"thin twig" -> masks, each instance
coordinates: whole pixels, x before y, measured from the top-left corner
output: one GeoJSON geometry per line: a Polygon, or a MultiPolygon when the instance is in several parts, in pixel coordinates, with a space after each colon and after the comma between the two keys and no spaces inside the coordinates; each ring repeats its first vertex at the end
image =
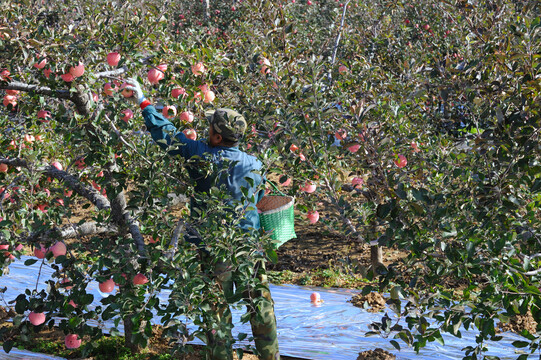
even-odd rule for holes
{"type": "Polygon", "coordinates": [[[341,34],[344,26],[346,13],[348,5],[350,1],[351,0],[347,0],[343,7],[343,11],[339,30],[338,35],[335,42],[331,63],[331,64],[328,75],[329,85],[332,81],[332,70],[336,60],[336,57],[339,44],[341,38],[341,34]]]}

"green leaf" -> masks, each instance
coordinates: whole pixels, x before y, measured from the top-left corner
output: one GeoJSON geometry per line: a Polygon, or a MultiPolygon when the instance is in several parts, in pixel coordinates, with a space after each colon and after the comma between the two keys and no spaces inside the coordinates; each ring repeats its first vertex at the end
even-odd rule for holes
{"type": "Polygon", "coordinates": [[[541,189],[541,178],[537,178],[532,185],[530,190],[532,193],[536,193],[540,191],[541,189]]]}
{"type": "Polygon", "coordinates": [[[3,343],[3,350],[7,353],[9,353],[13,347],[14,343],[14,341],[12,340],[8,340],[3,343]]]}
{"type": "Polygon", "coordinates": [[[398,300],[400,296],[401,290],[402,290],[400,286],[395,286],[391,289],[390,294],[392,299],[394,300],[398,300]]]}
{"type": "Polygon", "coordinates": [[[401,350],[400,346],[398,342],[394,340],[391,340],[390,342],[396,349],[400,351],[401,350]]]}
{"type": "Polygon", "coordinates": [[[236,350],[235,348],[236,355],[237,353],[237,357],[239,360],[242,359],[243,359],[244,351],[242,349],[238,348],[236,350]]]}
{"type": "Polygon", "coordinates": [[[269,259],[272,263],[276,264],[278,260],[278,257],[276,251],[272,249],[268,249],[266,252],[266,254],[269,259]]]}
{"type": "Polygon", "coordinates": [[[512,342],[512,345],[517,348],[522,348],[526,347],[531,343],[524,341],[516,341],[512,342]]]}
{"type": "Polygon", "coordinates": [[[30,266],[34,264],[39,260],[36,259],[27,259],[24,263],[25,266],[30,266]]]}
{"type": "Polygon", "coordinates": [[[390,203],[384,203],[386,204],[382,204],[378,205],[377,210],[377,216],[382,219],[386,218],[391,211],[392,209],[392,204],[390,203]]]}
{"type": "Polygon", "coordinates": [[[442,346],[444,346],[445,345],[444,340],[440,332],[439,331],[434,334],[434,336],[436,341],[442,346]]]}

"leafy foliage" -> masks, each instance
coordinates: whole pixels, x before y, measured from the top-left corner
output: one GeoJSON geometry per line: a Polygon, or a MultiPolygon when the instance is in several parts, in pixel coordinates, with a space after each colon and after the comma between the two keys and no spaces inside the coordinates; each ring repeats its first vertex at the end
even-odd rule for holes
{"type": "MultiPolygon", "coordinates": [[[[7,88],[12,80],[49,88],[51,92],[20,91],[15,108],[11,102],[0,111],[0,160],[23,158],[30,164],[0,173],[4,197],[0,211],[2,240],[15,255],[14,247],[29,235],[64,225],[79,201],[64,194],[65,184],[43,176],[43,166],[57,160],[82,183],[92,184],[110,200],[128,188],[128,208],[143,234],[161,239],[142,256],[126,230],[117,236],[93,238],[87,249],[77,242],[66,256],[46,259],[56,271],[57,280],[70,278],[74,287],[69,290],[50,279],[48,291],[22,293],[17,302],[17,323],[24,336],[32,331],[23,314],[30,309],[65,318],[60,325],[65,331],[100,337],[100,330],[85,325],[89,319],[134,318],[134,342],[144,346],[148,338],[152,310],[157,310],[172,337],[183,331],[180,314],[197,321],[220,292],[199,266],[193,247],[179,246],[172,260],[166,256],[178,217],[172,216],[170,193],[194,194],[182,162],[162,154],[142,131],[140,114],[123,123],[121,111],[133,107],[117,92],[108,97],[102,90],[106,81],[120,85],[126,72],[96,76],[114,68],[106,64],[106,54],[117,50],[122,56],[119,65],[142,81],[150,69],[167,64],[163,80],[146,87],[148,98],[197,114],[192,124],[172,120],[180,127],[190,126],[205,134],[204,109],[221,106],[234,108],[246,115],[251,127],[243,147],[265,161],[269,174],[293,179],[292,185],[281,190],[297,196],[301,215],[318,208],[325,227],[358,241],[367,241],[408,251],[409,256],[370,273],[379,280],[378,290],[391,292],[390,306],[408,325],[399,329],[387,317],[373,327],[377,332],[420,350],[428,341],[442,342],[442,332],[459,336],[462,327],[479,329],[478,342],[465,349],[465,359],[481,358],[486,340],[499,340],[495,325],[530,310],[535,318],[540,318],[540,191],[540,14],[538,2],[495,0],[464,1],[346,2],[346,9],[335,1],[323,0],[314,4],[274,1],[212,2],[208,18],[203,2],[159,1],[129,2],[116,6],[103,0],[71,8],[62,2],[18,4],[3,1],[0,16],[0,45],[4,73],[0,88],[7,88]],[[94,310],[84,308],[93,300],[85,290],[88,280],[112,277],[123,289],[94,310]],[[68,84],[59,77],[81,61],[85,66],[85,73],[68,84]],[[151,281],[140,288],[123,279],[144,271],[151,281]],[[95,91],[99,100],[89,102],[84,114],[74,100],[95,91]],[[173,291],[170,304],[159,304],[155,294],[166,287],[173,291]],[[203,84],[217,94],[213,104],[201,101],[203,84]],[[198,77],[190,69],[200,61],[208,70],[198,77]],[[314,193],[302,192],[307,179],[318,186],[314,193]],[[171,97],[172,88],[185,88],[187,96],[171,97]],[[50,74],[33,66],[46,58],[50,74]],[[442,280],[455,282],[455,293],[441,286],[442,280]],[[38,118],[38,110],[49,110],[51,118],[38,118]],[[80,306],[74,309],[66,304],[72,299],[80,306]]],[[[217,188],[204,199],[214,205],[193,224],[210,242],[207,250],[239,267],[260,260],[268,246],[222,225],[222,195],[217,188]]],[[[514,345],[539,352],[539,324],[536,334],[523,333],[525,340],[514,345]]],[[[108,225],[114,218],[113,211],[90,208],[94,222],[108,225]]],[[[202,335],[209,324],[198,322],[201,331],[186,338],[202,335]]],[[[247,266],[244,281],[253,279],[247,266]]]]}

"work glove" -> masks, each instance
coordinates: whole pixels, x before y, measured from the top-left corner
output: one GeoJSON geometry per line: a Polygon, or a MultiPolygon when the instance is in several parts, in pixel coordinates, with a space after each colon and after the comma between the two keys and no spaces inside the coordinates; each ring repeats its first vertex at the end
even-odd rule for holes
{"type": "Polygon", "coordinates": [[[142,89],[136,78],[128,78],[126,82],[126,83],[131,86],[126,86],[126,89],[131,90],[134,92],[133,97],[137,100],[138,104],[141,104],[145,99],[142,89]]]}

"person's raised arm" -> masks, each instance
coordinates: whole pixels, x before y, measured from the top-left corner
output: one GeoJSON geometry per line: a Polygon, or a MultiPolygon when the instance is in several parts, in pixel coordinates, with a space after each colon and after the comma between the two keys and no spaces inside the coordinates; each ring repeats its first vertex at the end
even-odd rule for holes
{"type": "Polygon", "coordinates": [[[160,113],[156,109],[145,97],[140,85],[135,78],[129,78],[127,82],[130,85],[125,88],[134,92],[133,96],[137,101],[141,109],[145,124],[152,137],[159,145],[163,149],[167,151],[171,155],[180,155],[187,159],[195,155],[202,155],[204,150],[201,142],[190,140],[160,113]]]}

